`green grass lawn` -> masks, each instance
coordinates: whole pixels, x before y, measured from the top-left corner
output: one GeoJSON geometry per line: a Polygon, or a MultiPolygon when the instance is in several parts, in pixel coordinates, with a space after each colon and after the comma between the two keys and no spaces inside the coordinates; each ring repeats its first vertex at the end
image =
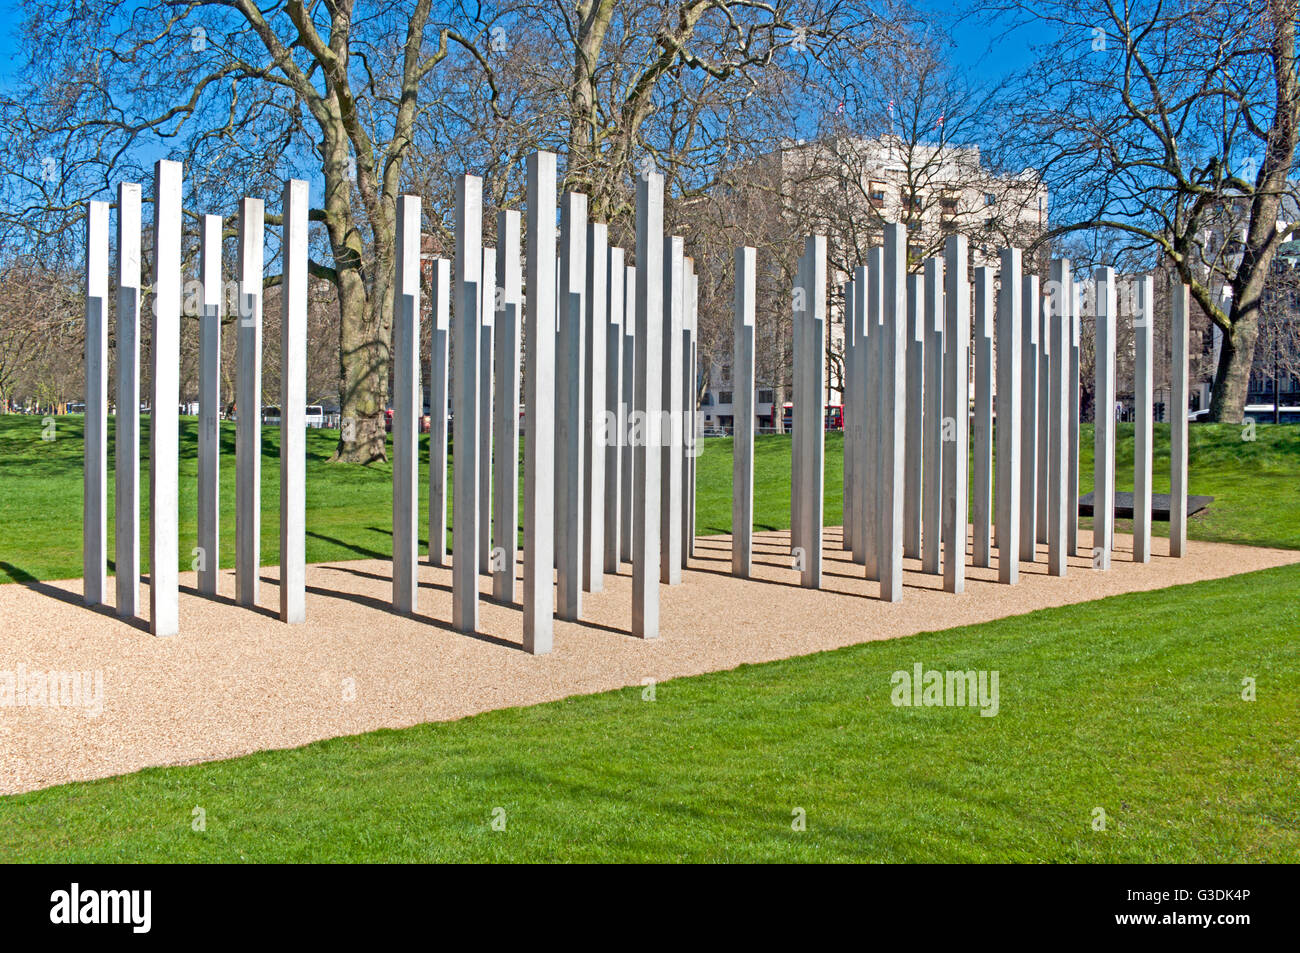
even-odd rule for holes
{"type": "MultiPolygon", "coordinates": [[[[0,416],[0,581],[79,577],[81,573],[82,417],[57,417],[53,441],[42,441],[40,417],[0,416]]],[[[1194,538],[1300,548],[1300,426],[1258,425],[1254,442],[1241,441],[1241,428],[1229,425],[1192,426],[1189,457],[1191,492],[1216,496],[1212,509],[1191,521],[1188,534],[1194,538]]],[[[309,562],[368,557],[391,558],[391,465],[379,464],[366,467],[327,463],[337,437],[334,431],[309,430],[307,446],[307,558],[309,562]]],[[[770,436],[757,438],[755,450],[755,526],[762,530],[789,526],[790,438],[770,436]]],[[[731,439],[709,439],[698,464],[697,529],[702,534],[730,532],[731,439]]],[[[188,570],[195,541],[197,421],[181,418],[180,565],[188,570]]],[[[278,562],[278,428],[263,429],[262,558],[267,565],[278,562]]],[[[234,424],[222,425],[222,566],[231,566],[234,556],[234,424]]],[[[842,434],[831,433],[826,440],[825,519],[829,526],[841,522],[842,486],[842,434]]],[[[1119,490],[1132,487],[1132,425],[1120,425],[1116,468],[1119,490]]],[[[1155,490],[1168,490],[1168,426],[1156,426],[1155,490]]],[[[1081,492],[1091,490],[1091,426],[1083,427],[1081,492]]],[[[142,524],[147,530],[148,460],[142,461],[142,524]]],[[[427,466],[421,465],[421,514],[427,505],[427,466]]],[[[143,570],[147,572],[147,534],[142,545],[143,570]]],[[[421,438],[422,459],[427,458],[427,436],[421,438]]],[[[148,420],[146,416],[142,444],[147,449],[148,420]]],[[[1155,533],[1167,533],[1167,524],[1156,524],[1155,533]]],[[[110,555],[113,520],[109,517],[110,555]]]]}
{"type": "Polygon", "coordinates": [[[1300,653],[1296,652],[1298,566],[1170,589],[1132,594],[977,625],[661,683],[649,702],[640,687],[396,731],[384,731],[199,766],[153,769],[122,777],[0,798],[0,861],[1101,861],[1294,861],[1300,854],[1300,653]],[[920,662],[928,669],[999,671],[999,714],[982,718],[975,708],[895,708],[891,703],[891,674],[920,662]],[[206,811],[206,831],[191,830],[194,808],[206,811]],[[1246,677],[1255,679],[1257,701],[1241,698],[1246,677]],[[795,809],[806,813],[806,831],[791,829],[795,809]],[[504,809],[505,830],[492,829],[495,809],[504,809]],[[1105,811],[1105,831],[1092,829],[1097,808],[1105,811]]]}

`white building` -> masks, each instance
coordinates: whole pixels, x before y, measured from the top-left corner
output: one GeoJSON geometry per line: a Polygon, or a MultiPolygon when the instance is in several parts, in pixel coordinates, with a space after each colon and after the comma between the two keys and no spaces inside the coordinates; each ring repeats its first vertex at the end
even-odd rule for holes
{"type": "MultiPolygon", "coordinates": [[[[881,243],[885,222],[905,222],[909,231],[909,267],[920,270],[925,258],[939,254],[948,235],[957,231],[967,236],[971,251],[971,267],[997,266],[1001,247],[1027,247],[1047,226],[1047,192],[1034,169],[1014,175],[997,175],[984,167],[978,146],[906,142],[895,135],[871,139],[842,137],[811,142],[793,142],[755,161],[743,178],[768,185],[759,195],[781,194],[783,228],[795,236],[818,232],[828,235],[828,294],[827,405],[842,404],[844,337],[843,286],[856,266],[866,263],[868,249],[881,243]]],[[[734,421],[730,365],[714,363],[700,410],[702,430],[729,432],[734,421]]],[[[755,410],[759,431],[780,427],[780,408],[788,398],[789,372],[782,381],[758,381],[755,410]]]]}

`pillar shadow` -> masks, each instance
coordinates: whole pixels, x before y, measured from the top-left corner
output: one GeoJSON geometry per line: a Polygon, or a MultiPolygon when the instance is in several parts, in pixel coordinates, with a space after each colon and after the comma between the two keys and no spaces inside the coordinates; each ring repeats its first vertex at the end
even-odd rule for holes
{"type": "MultiPolygon", "coordinates": [[[[690,571],[722,576],[733,579],[743,579],[747,581],[765,585],[774,585],[797,589],[805,589],[800,583],[753,577],[739,577],[728,571],[699,567],[692,567],[690,571]]],[[[857,594],[851,593],[842,593],[837,590],[830,590],[839,594],[852,596],[857,594]]]]}
{"type": "MultiPolygon", "coordinates": [[[[419,613],[401,616],[455,635],[463,636],[494,645],[519,651],[524,651],[522,644],[481,632],[463,632],[455,628],[450,622],[419,613]]],[[[347,601],[391,615],[395,614],[391,603],[374,597],[352,592],[342,592],[308,585],[306,591],[316,595],[347,601]]]]}
{"type": "MultiPolygon", "coordinates": [[[[181,592],[234,608],[259,614],[277,621],[280,619],[278,611],[260,605],[250,606],[241,605],[234,597],[218,593],[214,594],[203,593],[195,586],[182,585],[178,587],[181,592]]],[[[259,575],[259,581],[272,585],[278,586],[279,580],[270,577],[259,575]]]]}
{"type": "Polygon", "coordinates": [[[119,617],[114,608],[104,604],[89,606],[85,604],[83,593],[59,587],[39,580],[28,572],[6,561],[0,561],[0,572],[4,572],[15,583],[49,598],[125,623],[150,635],[148,621],[136,616],[130,617],[119,617]]]}
{"type": "MultiPolygon", "coordinates": [[[[392,576],[369,572],[349,567],[324,564],[320,567],[336,572],[346,573],[357,577],[370,579],[391,584],[393,580],[392,576]]],[[[433,582],[421,581],[418,584],[419,588],[435,590],[450,594],[453,590],[451,586],[433,582]]]]}
{"type": "Polygon", "coordinates": [[[367,558],[392,561],[392,553],[384,553],[309,530],[306,530],[305,535],[312,538],[335,545],[367,558]]]}
{"type": "Polygon", "coordinates": [[[575,624],[589,628],[634,639],[639,642],[644,641],[636,637],[630,629],[624,629],[617,627],[580,618],[575,624]]]}

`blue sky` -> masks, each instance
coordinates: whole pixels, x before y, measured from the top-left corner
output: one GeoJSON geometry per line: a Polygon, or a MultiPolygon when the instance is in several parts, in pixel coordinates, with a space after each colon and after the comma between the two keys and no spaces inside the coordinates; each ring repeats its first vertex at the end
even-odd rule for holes
{"type": "Polygon", "coordinates": [[[16,4],[0,7],[0,85],[6,84],[15,67],[13,57],[17,51],[16,38],[19,32],[21,23],[21,14],[16,4]]]}
{"type": "MultiPolygon", "coordinates": [[[[965,20],[952,28],[955,45],[952,51],[953,63],[970,70],[979,80],[996,80],[1004,71],[1025,66],[1030,59],[1029,45],[1032,31],[1021,28],[1004,40],[998,37],[998,31],[971,20],[965,20]],[[996,45],[990,55],[990,44],[996,45]]],[[[14,57],[17,52],[16,39],[20,30],[22,15],[19,5],[15,3],[0,6],[0,85],[4,85],[16,68],[14,57]]],[[[953,18],[958,12],[952,3],[941,0],[922,0],[919,6],[926,11],[944,18],[953,18]]]]}

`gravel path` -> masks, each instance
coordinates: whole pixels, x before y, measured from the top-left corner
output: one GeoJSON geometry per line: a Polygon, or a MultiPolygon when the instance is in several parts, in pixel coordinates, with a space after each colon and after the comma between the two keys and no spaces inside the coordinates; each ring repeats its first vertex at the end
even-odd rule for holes
{"type": "Polygon", "coordinates": [[[729,537],[702,538],[681,586],[661,589],[662,637],[645,643],[630,636],[630,566],[606,580],[604,593],[584,595],[584,624],[556,623],[554,653],[534,658],[522,652],[519,609],[483,601],[480,633],[471,637],[451,631],[450,571],[421,566],[420,616],[406,619],[390,613],[391,563],[373,560],[312,565],[307,569],[307,624],[295,627],[278,622],[277,568],[266,567],[258,611],[233,606],[234,574],[223,573],[219,600],[196,596],[194,574],[181,574],[180,636],[154,639],[141,622],[127,622],[81,605],[81,580],[0,586],[0,679],[11,673],[59,672],[88,672],[90,690],[80,706],[0,705],[0,794],[129,772],[146,767],[217,759],[386,727],[400,727],[710,671],[1009,616],[1039,609],[1300,562],[1300,552],[1192,541],[1183,560],[1157,555],[1149,565],[1130,564],[1131,537],[1117,536],[1118,555],[1110,572],[1093,571],[1087,558],[1072,558],[1066,579],[1049,578],[1043,562],[1022,565],[1020,585],[998,586],[995,568],[968,569],[966,593],[956,596],[941,592],[941,577],[920,574],[918,561],[907,560],[905,601],[886,605],[839,547],[840,530],[828,529],[824,591],[801,590],[788,555],[788,532],[755,534],[755,581],[731,578],[729,537]],[[102,695],[94,702],[95,673],[102,673],[102,695]]]}

